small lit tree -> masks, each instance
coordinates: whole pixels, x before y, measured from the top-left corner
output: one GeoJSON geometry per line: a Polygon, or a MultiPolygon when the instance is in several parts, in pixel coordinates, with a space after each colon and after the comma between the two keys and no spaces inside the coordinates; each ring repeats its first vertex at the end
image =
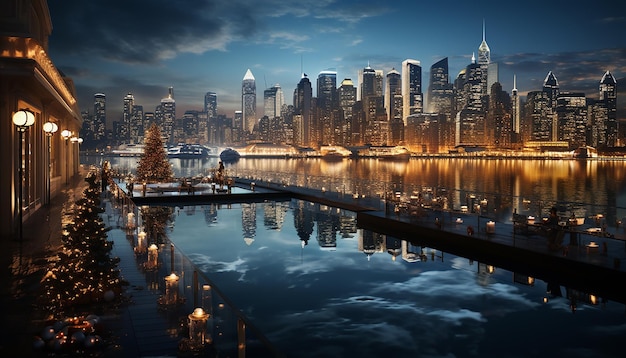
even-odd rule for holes
{"type": "Polygon", "coordinates": [[[161,136],[161,131],[157,125],[153,124],[146,133],[144,151],[139,161],[137,169],[137,180],[140,182],[152,183],[159,182],[168,182],[173,180],[173,174],[161,136]]]}

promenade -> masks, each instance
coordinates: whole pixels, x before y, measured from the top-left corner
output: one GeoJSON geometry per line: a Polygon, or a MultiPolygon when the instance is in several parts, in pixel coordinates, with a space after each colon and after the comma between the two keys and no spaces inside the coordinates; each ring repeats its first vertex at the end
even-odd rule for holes
{"type": "MultiPolygon", "coordinates": [[[[109,195],[103,195],[104,221],[109,228],[109,240],[114,242],[112,255],[120,258],[119,268],[122,276],[129,284],[124,293],[127,302],[102,313],[101,319],[108,332],[109,345],[91,354],[106,357],[171,357],[191,354],[178,349],[185,335],[184,322],[194,306],[205,303],[195,302],[198,295],[191,287],[210,287],[210,280],[202,276],[198,279],[193,265],[182,255],[161,246],[159,270],[145,270],[145,257],[137,255],[135,249],[136,231],[128,232],[125,216],[139,205],[179,205],[183,203],[257,201],[299,199],[313,201],[357,212],[358,227],[394,236],[460,256],[469,257],[515,272],[519,271],[541,279],[565,285],[580,286],[609,299],[626,302],[619,283],[626,282],[626,247],[623,230],[611,229],[613,237],[594,235],[578,235],[575,246],[566,235],[563,245],[556,250],[549,248],[544,236],[514,232],[513,222],[497,222],[488,227],[489,219],[476,214],[425,210],[413,214],[396,211],[392,204],[373,198],[248,180],[238,179],[230,192],[208,190],[193,192],[175,190],[144,192],[139,187],[120,205],[109,195]],[[159,302],[163,295],[163,277],[174,271],[183,273],[181,295],[187,298],[186,303],[165,311],[159,302]],[[467,227],[472,225],[474,232],[469,236],[467,227]],[[598,247],[589,247],[592,240],[598,247]]],[[[12,241],[2,253],[2,325],[7,328],[0,342],[2,356],[47,356],[54,352],[34,348],[33,339],[44,326],[42,313],[35,308],[39,285],[50,259],[59,248],[63,222],[72,205],[81,195],[87,185],[82,176],[74,179],[53,201],[25,223],[23,242],[12,241]]],[[[220,346],[221,350],[235,355],[242,352],[238,339],[242,325],[248,329],[243,354],[262,351],[270,356],[279,356],[263,338],[260,331],[255,339],[253,328],[215,287],[214,305],[229,308],[221,319],[230,322],[220,346]]],[[[205,350],[200,356],[218,356],[214,350],[205,350]]]]}

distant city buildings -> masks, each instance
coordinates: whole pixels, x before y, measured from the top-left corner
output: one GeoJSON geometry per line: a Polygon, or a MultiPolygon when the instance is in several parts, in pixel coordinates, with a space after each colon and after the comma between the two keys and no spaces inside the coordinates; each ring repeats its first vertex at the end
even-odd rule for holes
{"type": "Polygon", "coordinates": [[[106,135],[106,96],[102,93],[94,94],[94,114],[82,113],[85,120],[82,130],[88,148],[90,143],[100,144],[141,143],[144,130],[152,123],[159,125],[167,143],[190,142],[212,145],[241,145],[262,142],[316,148],[326,145],[353,147],[369,145],[402,145],[417,153],[434,153],[475,150],[521,150],[525,148],[571,150],[584,145],[607,149],[619,145],[617,113],[617,80],[608,70],[600,77],[598,99],[587,98],[584,93],[561,91],[556,75],[549,70],[541,88],[528,91],[525,98],[520,96],[515,75],[510,95],[499,82],[498,64],[491,61],[491,51],[487,43],[483,25],[482,40],[471,60],[451,82],[447,57],[432,64],[425,98],[422,86],[422,66],[420,60],[408,59],[402,61],[399,71],[393,68],[384,75],[383,70],[372,68],[369,64],[357,72],[357,81],[345,78],[337,85],[337,72],[333,69],[323,70],[317,75],[315,93],[311,81],[305,72],[297,84],[291,101],[286,103],[282,87],[278,83],[263,90],[263,110],[257,114],[255,78],[249,68],[242,79],[241,109],[233,113],[233,117],[218,114],[218,100],[216,92],[206,92],[202,110],[186,110],[181,118],[176,118],[176,103],[172,87],[153,112],[144,112],[143,106],[136,104],[132,92],[123,97],[123,115],[113,126],[113,135],[106,135]]]}

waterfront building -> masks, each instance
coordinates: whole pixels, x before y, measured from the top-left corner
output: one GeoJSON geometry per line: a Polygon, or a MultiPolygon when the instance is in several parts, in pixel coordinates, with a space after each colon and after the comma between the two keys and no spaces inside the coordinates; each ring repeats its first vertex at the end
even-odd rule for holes
{"type": "Polygon", "coordinates": [[[317,128],[318,136],[318,142],[320,145],[325,144],[336,144],[335,132],[336,128],[335,119],[336,110],[338,102],[336,80],[337,72],[331,68],[320,72],[317,79],[317,118],[318,124],[317,128]]]}
{"type": "Polygon", "coordinates": [[[437,113],[420,113],[411,115],[407,119],[407,124],[405,130],[405,145],[412,151],[418,153],[436,153],[440,152],[442,143],[441,138],[441,133],[440,129],[442,120],[445,116],[437,113]]]}
{"type": "Polygon", "coordinates": [[[414,114],[423,112],[422,76],[422,71],[420,61],[412,59],[407,59],[402,62],[402,81],[403,111],[403,120],[406,126],[408,116],[414,114]]]}
{"type": "Polygon", "coordinates": [[[455,92],[453,84],[449,82],[449,77],[448,58],[446,57],[432,65],[430,69],[430,80],[427,94],[427,107],[429,113],[438,113],[443,115],[440,125],[441,137],[441,144],[449,148],[454,147],[454,114],[455,92]]]}
{"type": "Polygon", "coordinates": [[[255,78],[249,68],[243,77],[242,86],[242,106],[243,122],[245,134],[249,135],[253,133],[257,118],[256,111],[256,85],[255,78]]]}
{"type": "Polygon", "coordinates": [[[34,0],[26,2],[19,0],[3,0],[0,27],[0,110],[0,161],[6,173],[0,177],[0,237],[2,241],[22,239],[22,224],[50,202],[79,170],[78,141],[69,139],[77,137],[82,125],[82,120],[72,80],[57,69],[48,54],[48,39],[52,30],[52,24],[46,0],[34,0]],[[12,121],[13,115],[25,109],[34,115],[34,123],[23,132],[19,131],[12,121]],[[43,125],[48,122],[55,123],[59,129],[47,138],[43,125]],[[71,135],[65,139],[61,134],[66,129],[71,135]]]}
{"type": "Polygon", "coordinates": [[[525,122],[529,124],[528,126],[529,130],[527,134],[523,134],[524,142],[533,141],[540,141],[544,142],[551,141],[553,137],[552,133],[553,129],[552,118],[552,110],[549,105],[548,93],[544,91],[532,91],[527,93],[527,98],[524,111],[525,115],[525,122]]]}

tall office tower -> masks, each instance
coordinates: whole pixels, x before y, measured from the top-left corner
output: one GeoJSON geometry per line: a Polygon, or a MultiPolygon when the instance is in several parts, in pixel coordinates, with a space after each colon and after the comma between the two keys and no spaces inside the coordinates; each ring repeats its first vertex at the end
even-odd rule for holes
{"type": "Polygon", "coordinates": [[[486,121],[486,141],[488,146],[495,149],[506,148],[510,148],[512,143],[512,138],[513,126],[511,110],[511,98],[507,92],[503,91],[500,83],[497,82],[492,85],[489,97],[489,104],[486,121]]]}
{"type": "Polygon", "coordinates": [[[144,112],[144,134],[143,134],[145,137],[145,131],[146,131],[154,124],[158,124],[155,117],[155,113],[153,112],[144,112]]]}
{"type": "Polygon", "coordinates": [[[550,70],[544,80],[542,91],[547,93],[547,95],[550,103],[548,104],[553,107],[554,107],[556,103],[556,99],[559,93],[559,86],[558,81],[555,75],[550,70]]]}
{"type": "Polygon", "coordinates": [[[607,70],[601,79],[599,88],[600,92],[599,101],[603,102],[603,103],[606,108],[607,115],[606,122],[606,137],[604,141],[606,146],[613,147],[617,145],[618,134],[617,109],[617,93],[616,89],[617,83],[613,75],[607,70]]]}
{"type": "MultiPolygon", "coordinates": [[[[497,82],[497,78],[492,79],[488,79],[489,69],[491,62],[490,49],[486,41],[485,24],[483,19],[482,43],[479,45],[478,52],[478,59],[477,63],[481,66],[482,74],[483,77],[481,85],[482,85],[481,91],[484,96],[488,95],[492,84],[497,82]]],[[[497,73],[497,67],[492,67],[492,73],[493,71],[495,76],[497,73]]]]}
{"type": "Polygon", "coordinates": [[[294,137],[298,139],[297,145],[306,146],[311,146],[311,127],[312,87],[311,83],[306,74],[303,75],[294,92],[294,101],[293,99],[294,111],[294,121],[298,120],[299,122],[296,130],[296,123],[294,123],[294,137]]]}
{"type": "Polygon", "coordinates": [[[122,124],[119,128],[118,138],[119,140],[128,142],[130,139],[130,126],[132,117],[132,113],[134,104],[134,96],[130,92],[124,97],[123,102],[122,124]]]}
{"type": "Polygon", "coordinates": [[[439,113],[451,118],[454,93],[453,85],[449,83],[448,60],[447,57],[432,65],[430,69],[430,81],[428,89],[428,113],[439,113]]]}
{"type": "Polygon", "coordinates": [[[552,110],[549,104],[550,102],[547,92],[541,91],[532,91],[527,94],[527,99],[524,112],[525,114],[525,122],[529,124],[527,132],[522,129],[522,140],[525,142],[529,140],[532,141],[552,141],[554,137],[552,133],[553,129],[552,110]]]}
{"type": "Polygon", "coordinates": [[[93,139],[97,141],[105,139],[106,133],[106,95],[102,93],[95,93],[94,96],[94,111],[93,126],[92,130],[93,132],[93,139]]]}
{"type": "Polygon", "coordinates": [[[244,126],[244,130],[249,134],[253,132],[256,121],[256,86],[255,79],[250,69],[248,69],[243,78],[242,85],[242,110],[244,126]]]}
{"type": "Polygon", "coordinates": [[[521,127],[520,118],[521,113],[520,106],[521,101],[518,92],[516,85],[516,76],[514,75],[513,87],[512,91],[511,100],[512,126],[512,143],[519,143],[521,138],[520,137],[520,131],[521,127]]]}
{"type": "Polygon", "coordinates": [[[243,133],[244,129],[243,124],[243,112],[241,111],[235,111],[233,120],[232,125],[233,131],[232,136],[232,140],[234,144],[239,144],[243,142],[243,133]]]}
{"type": "Polygon", "coordinates": [[[279,84],[275,84],[275,85],[268,89],[264,90],[264,115],[271,119],[281,117],[281,113],[284,103],[284,94],[279,84]]]}
{"type": "Polygon", "coordinates": [[[551,141],[558,141],[558,127],[556,111],[555,109],[556,105],[557,97],[559,93],[559,86],[558,81],[555,75],[550,70],[545,78],[543,83],[542,91],[546,93],[548,100],[548,107],[549,111],[548,116],[550,118],[552,125],[551,131],[552,135],[551,141]]]}
{"type": "Polygon", "coordinates": [[[338,95],[339,105],[341,112],[342,123],[341,124],[341,137],[340,144],[345,145],[351,145],[353,144],[351,139],[353,114],[353,109],[356,102],[356,94],[357,90],[350,78],[347,78],[342,81],[340,86],[338,89],[338,95]]]}
{"type": "Polygon", "coordinates": [[[214,119],[213,120],[217,118],[217,94],[214,92],[208,92],[205,94],[204,101],[204,112],[206,112],[209,119],[210,120],[214,119]]]}
{"type": "Polygon", "coordinates": [[[337,97],[337,91],[336,80],[337,72],[331,69],[327,69],[320,72],[317,79],[317,97],[318,119],[320,135],[320,144],[336,144],[335,131],[335,114],[338,102],[337,97]]]}
{"type": "Polygon", "coordinates": [[[143,142],[144,124],[143,111],[143,106],[135,104],[133,107],[132,112],[129,129],[130,142],[137,144],[143,142]]]}
{"type": "Polygon", "coordinates": [[[402,85],[403,107],[403,120],[406,127],[408,116],[423,112],[422,76],[422,73],[420,61],[411,59],[407,59],[402,62],[402,85]]]}
{"type": "Polygon", "coordinates": [[[155,112],[157,120],[160,125],[161,133],[167,143],[174,144],[174,135],[173,137],[174,124],[176,117],[176,103],[174,98],[174,94],[173,87],[169,87],[168,96],[161,99],[160,104],[155,112]]]}
{"type": "Polygon", "coordinates": [[[376,94],[376,71],[369,66],[369,63],[366,67],[358,72],[358,78],[357,101],[363,101],[366,96],[372,96],[376,94]]]}
{"type": "MultiPolygon", "coordinates": [[[[395,68],[391,68],[393,69],[387,73],[386,80],[387,78],[386,85],[384,95],[384,104],[387,114],[388,121],[394,118],[397,111],[394,101],[395,94],[402,94],[402,87],[401,74],[395,68]]],[[[402,114],[401,112],[398,118],[402,119],[402,114]]]]}
{"type": "Polygon", "coordinates": [[[587,115],[587,100],[584,93],[562,92],[557,96],[556,103],[556,111],[558,126],[558,135],[557,139],[560,141],[567,141],[571,149],[586,145],[587,115]]]}
{"type": "Polygon", "coordinates": [[[455,134],[455,145],[470,145],[468,146],[483,145],[485,142],[485,114],[486,110],[485,101],[485,97],[482,90],[484,82],[483,68],[480,64],[476,63],[474,56],[472,56],[472,63],[467,66],[465,72],[465,81],[463,87],[463,92],[465,96],[465,105],[460,112],[457,113],[457,120],[455,134]]]}

